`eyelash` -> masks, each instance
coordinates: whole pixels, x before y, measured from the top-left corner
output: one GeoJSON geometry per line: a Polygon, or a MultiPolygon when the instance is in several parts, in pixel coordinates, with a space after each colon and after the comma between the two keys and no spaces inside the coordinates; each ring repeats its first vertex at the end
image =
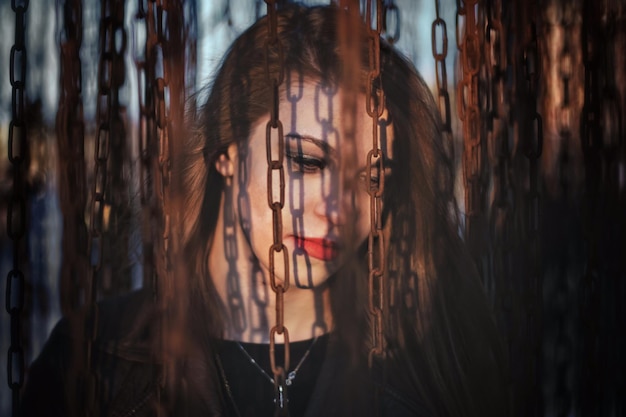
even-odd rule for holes
{"type": "MultiPolygon", "coordinates": [[[[375,185],[377,187],[379,184],[379,175],[373,175],[374,171],[375,170],[372,170],[371,183],[375,185]]],[[[366,171],[362,171],[359,175],[359,180],[366,182],[367,180],[367,175],[366,171]]]]}
{"type": "MultiPolygon", "coordinates": [[[[298,167],[297,171],[305,174],[318,173],[325,169],[329,164],[327,160],[313,156],[305,155],[298,153],[292,153],[287,150],[286,156],[290,161],[298,167]]],[[[375,187],[379,187],[379,175],[374,175],[377,171],[372,168],[371,186],[375,187]]],[[[366,175],[366,171],[362,171],[359,175],[359,180],[366,182],[367,180],[366,175]]]]}
{"type": "Polygon", "coordinates": [[[297,171],[304,173],[316,173],[321,171],[327,167],[329,162],[324,159],[315,157],[287,152],[286,156],[298,167],[297,171]]]}

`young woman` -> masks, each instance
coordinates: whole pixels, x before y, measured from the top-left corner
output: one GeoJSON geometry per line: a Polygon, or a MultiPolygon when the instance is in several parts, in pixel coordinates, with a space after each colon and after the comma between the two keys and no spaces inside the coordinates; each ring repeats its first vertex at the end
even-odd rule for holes
{"type": "Polygon", "coordinates": [[[41,357],[33,364],[24,400],[24,414],[66,415],[85,398],[100,415],[194,415],[261,416],[290,414],[296,416],[502,416],[507,414],[506,374],[496,330],[475,270],[458,235],[459,226],[448,204],[453,201],[452,162],[442,142],[436,106],[427,86],[411,65],[384,41],[380,41],[380,83],[371,84],[370,39],[362,23],[340,32],[351,19],[349,13],[335,6],[308,8],[292,5],[279,11],[276,22],[277,48],[267,17],[260,20],[234,42],[217,73],[205,104],[191,117],[193,128],[173,169],[181,183],[185,210],[182,227],[184,264],[176,277],[189,283],[186,293],[173,299],[183,320],[163,331],[155,318],[172,312],[151,308],[150,297],[140,292],[99,305],[98,334],[92,348],[93,398],[69,372],[73,348],[67,319],[58,326],[41,357]],[[382,326],[384,355],[370,355],[375,322],[368,312],[369,300],[368,242],[379,243],[370,237],[370,195],[381,190],[386,293],[382,326]],[[383,159],[371,157],[373,122],[367,111],[383,103],[385,111],[380,114],[377,133],[383,159]],[[175,350],[161,356],[154,342],[162,336],[175,350]],[[267,206],[280,199],[285,204],[278,214],[267,206]],[[284,146],[279,146],[277,125],[282,124],[284,146]],[[268,162],[282,159],[282,165],[268,171],[268,162]],[[282,81],[276,91],[268,80],[273,77],[282,81]],[[285,364],[284,375],[272,372],[285,364]],[[281,298],[273,292],[288,287],[281,298]]]}

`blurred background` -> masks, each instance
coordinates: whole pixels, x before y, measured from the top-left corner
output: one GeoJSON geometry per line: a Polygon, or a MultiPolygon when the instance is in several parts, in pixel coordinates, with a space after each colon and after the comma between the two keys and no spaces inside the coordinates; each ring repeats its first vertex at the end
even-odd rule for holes
{"type": "MultiPolygon", "coordinates": [[[[626,2],[619,0],[465,0],[384,0],[384,37],[414,62],[440,104],[445,138],[455,155],[457,200],[464,236],[478,266],[510,355],[516,416],[626,416],[626,322],[626,145],[624,139],[626,83],[626,2]]],[[[164,136],[170,124],[181,123],[187,98],[211,84],[212,74],[233,39],[267,11],[264,0],[159,1],[87,0],[0,0],[0,218],[0,276],[6,277],[6,313],[0,317],[0,351],[8,357],[0,372],[0,415],[9,415],[29,367],[59,318],[87,303],[89,267],[99,263],[97,297],[113,296],[150,284],[160,267],[158,244],[148,231],[163,229],[168,198],[145,185],[148,178],[155,184],[167,177],[160,145],[175,146],[176,138],[164,136]]],[[[302,1],[306,4],[326,4],[330,1],[302,1]]]]}

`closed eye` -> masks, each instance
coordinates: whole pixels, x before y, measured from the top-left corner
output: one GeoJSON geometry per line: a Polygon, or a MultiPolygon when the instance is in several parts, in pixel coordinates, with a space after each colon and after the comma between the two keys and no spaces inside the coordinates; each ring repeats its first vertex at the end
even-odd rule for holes
{"type": "Polygon", "coordinates": [[[368,176],[366,170],[361,170],[358,175],[359,180],[365,185],[368,181],[369,180],[369,186],[371,190],[376,190],[378,189],[379,181],[379,177],[376,169],[372,169],[370,178],[368,179],[368,176]]]}
{"type": "MultiPolygon", "coordinates": [[[[380,171],[377,166],[372,166],[370,173],[370,178],[368,178],[368,174],[367,169],[364,168],[359,171],[357,175],[359,182],[363,184],[363,186],[368,187],[370,191],[376,191],[379,189],[381,178],[380,171]]],[[[384,169],[384,181],[386,182],[390,177],[392,173],[392,168],[387,165],[384,169]]],[[[391,165],[389,161],[388,164],[391,165]]]]}
{"type": "Polygon", "coordinates": [[[292,165],[292,170],[297,172],[306,173],[317,173],[322,171],[328,166],[328,162],[325,158],[321,158],[309,155],[302,154],[297,152],[287,151],[286,156],[290,161],[292,165]]]}

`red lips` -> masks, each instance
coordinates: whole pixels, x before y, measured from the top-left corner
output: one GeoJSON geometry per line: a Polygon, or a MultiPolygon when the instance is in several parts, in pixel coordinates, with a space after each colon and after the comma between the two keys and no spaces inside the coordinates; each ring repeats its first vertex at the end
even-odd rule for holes
{"type": "Polygon", "coordinates": [[[305,250],[309,256],[325,261],[331,261],[336,258],[339,252],[338,249],[338,244],[332,240],[321,238],[306,238],[296,237],[296,246],[305,250]]]}

